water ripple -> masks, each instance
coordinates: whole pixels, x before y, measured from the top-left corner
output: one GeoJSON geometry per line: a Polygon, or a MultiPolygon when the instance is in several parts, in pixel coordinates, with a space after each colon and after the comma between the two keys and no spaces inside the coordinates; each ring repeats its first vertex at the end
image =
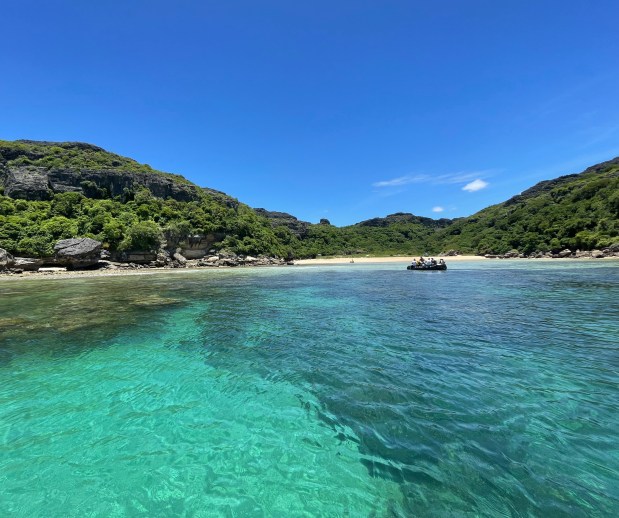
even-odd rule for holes
{"type": "Polygon", "coordinates": [[[0,512],[6,516],[161,515],[196,515],[208,508],[214,516],[611,516],[619,514],[619,402],[619,265],[611,263],[585,268],[582,263],[514,263],[459,264],[445,274],[420,276],[389,266],[188,273],[145,279],[135,278],[33,283],[0,287],[0,419],[0,512]]]}

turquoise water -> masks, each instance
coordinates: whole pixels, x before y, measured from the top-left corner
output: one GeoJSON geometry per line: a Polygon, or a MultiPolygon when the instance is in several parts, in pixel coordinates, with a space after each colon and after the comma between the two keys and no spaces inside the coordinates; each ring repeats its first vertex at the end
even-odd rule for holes
{"type": "Polygon", "coordinates": [[[0,283],[0,516],[257,516],[425,516],[596,517],[619,515],[619,262],[453,262],[448,272],[408,272],[396,264],[203,271],[114,278],[39,280],[0,283]]]}

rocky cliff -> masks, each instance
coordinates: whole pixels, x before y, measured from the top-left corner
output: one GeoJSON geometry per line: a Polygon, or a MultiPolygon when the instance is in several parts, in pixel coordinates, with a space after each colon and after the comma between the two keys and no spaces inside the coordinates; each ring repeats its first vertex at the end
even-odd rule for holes
{"type": "Polygon", "coordinates": [[[263,208],[254,209],[257,214],[268,219],[273,228],[282,227],[286,227],[297,237],[301,239],[307,236],[309,227],[310,227],[311,223],[299,220],[295,217],[287,213],[274,211],[269,211],[263,208]]]}
{"type": "Polygon", "coordinates": [[[24,141],[8,142],[0,141],[0,184],[4,189],[4,194],[12,198],[39,201],[50,199],[55,193],[78,192],[89,198],[130,198],[139,188],[146,188],[155,196],[162,198],[172,198],[178,201],[194,201],[199,199],[199,188],[179,176],[160,172],[124,157],[107,152],[101,148],[84,143],[64,142],[59,143],[24,141]]]}
{"type": "Polygon", "coordinates": [[[444,228],[452,224],[453,220],[447,218],[443,218],[436,220],[431,218],[416,216],[410,213],[405,213],[400,212],[381,218],[374,218],[357,223],[356,226],[369,227],[387,227],[396,224],[419,224],[432,229],[444,228]]]}

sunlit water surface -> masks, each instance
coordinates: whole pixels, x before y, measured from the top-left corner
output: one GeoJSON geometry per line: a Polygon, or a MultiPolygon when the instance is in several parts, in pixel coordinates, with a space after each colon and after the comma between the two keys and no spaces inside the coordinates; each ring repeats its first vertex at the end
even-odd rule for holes
{"type": "Polygon", "coordinates": [[[400,264],[203,271],[109,278],[0,282],[0,516],[235,516],[360,516],[470,516],[611,517],[619,515],[619,262],[496,262],[453,263],[447,272],[407,272],[400,264]]]}

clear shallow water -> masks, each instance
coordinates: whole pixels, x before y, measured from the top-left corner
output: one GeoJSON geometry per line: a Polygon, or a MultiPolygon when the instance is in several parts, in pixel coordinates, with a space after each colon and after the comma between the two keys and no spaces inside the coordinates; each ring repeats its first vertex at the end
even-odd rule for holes
{"type": "Polygon", "coordinates": [[[619,262],[506,262],[486,263],[453,263],[449,272],[406,272],[400,264],[193,272],[138,277],[0,282],[0,516],[616,516],[619,512],[619,262]]]}

